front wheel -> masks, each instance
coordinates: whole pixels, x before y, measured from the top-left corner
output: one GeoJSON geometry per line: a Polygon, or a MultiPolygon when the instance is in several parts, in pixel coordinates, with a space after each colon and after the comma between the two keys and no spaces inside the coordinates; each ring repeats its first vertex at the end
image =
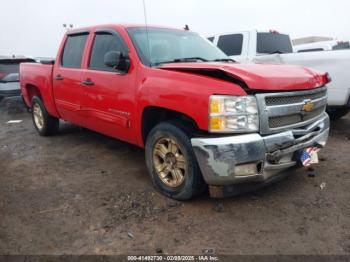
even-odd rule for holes
{"type": "Polygon", "coordinates": [[[35,96],[32,100],[32,108],[31,108],[33,123],[36,129],[41,136],[48,136],[53,134],[58,131],[59,127],[59,119],[56,118],[51,116],[47,111],[43,103],[40,98],[35,96]]]}
{"type": "Polygon", "coordinates": [[[162,123],[153,128],[147,138],[145,151],[147,167],[154,185],[160,192],[169,197],[179,200],[187,200],[203,192],[205,188],[205,183],[203,179],[192,148],[189,136],[180,128],[171,123],[162,123]]]}

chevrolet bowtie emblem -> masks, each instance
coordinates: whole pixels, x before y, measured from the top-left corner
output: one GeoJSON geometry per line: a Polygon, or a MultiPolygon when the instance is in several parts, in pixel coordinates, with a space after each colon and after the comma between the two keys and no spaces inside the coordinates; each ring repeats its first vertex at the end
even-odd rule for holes
{"type": "Polygon", "coordinates": [[[311,111],[314,107],[314,103],[310,101],[305,101],[304,105],[302,107],[302,111],[308,112],[311,111]]]}

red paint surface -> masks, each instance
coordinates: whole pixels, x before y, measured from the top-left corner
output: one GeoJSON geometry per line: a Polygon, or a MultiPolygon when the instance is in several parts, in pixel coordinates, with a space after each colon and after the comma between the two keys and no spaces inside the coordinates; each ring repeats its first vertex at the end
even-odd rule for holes
{"type": "Polygon", "coordinates": [[[299,90],[312,89],[324,85],[323,74],[311,69],[300,66],[290,65],[262,64],[251,64],[229,63],[178,63],[174,64],[166,64],[161,67],[165,69],[176,70],[182,70],[190,72],[195,72],[199,70],[210,71],[214,71],[218,70],[224,72],[229,75],[246,83],[250,89],[269,91],[278,91],[299,90]]]}

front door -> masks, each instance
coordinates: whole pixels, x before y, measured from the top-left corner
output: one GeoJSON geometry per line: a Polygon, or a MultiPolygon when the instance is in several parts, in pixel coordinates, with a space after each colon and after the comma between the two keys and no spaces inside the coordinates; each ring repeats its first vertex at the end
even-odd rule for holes
{"type": "Polygon", "coordinates": [[[132,67],[128,72],[119,72],[115,69],[105,65],[104,60],[105,54],[110,51],[118,51],[128,55],[128,48],[117,32],[113,30],[97,30],[94,34],[90,55],[87,67],[84,71],[82,77],[83,98],[82,103],[82,112],[88,128],[125,141],[134,141],[134,134],[131,130],[131,123],[130,118],[135,106],[134,92],[135,74],[132,67]]]}

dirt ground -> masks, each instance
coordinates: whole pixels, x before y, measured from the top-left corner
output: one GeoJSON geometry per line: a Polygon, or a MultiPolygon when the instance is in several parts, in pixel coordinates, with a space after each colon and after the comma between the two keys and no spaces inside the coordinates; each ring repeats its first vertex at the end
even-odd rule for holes
{"type": "Polygon", "coordinates": [[[64,123],[59,134],[46,138],[38,136],[32,124],[30,114],[26,112],[17,100],[7,100],[0,103],[0,254],[153,254],[160,253],[201,255],[204,249],[213,249],[218,254],[350,254],[350,116],[332,124],[332,130],[328,145],[320,154],[322,161],[311,171],[304,169],[294,173],[285,180],[255,192],[236,197],[218,200],[204,196],[188,202],[169,200],[154,190],[145,167],[143,150],[128,144],[64,123]],[[24,120],[20,123],[7,124],[7,120],[24,120]]]}

